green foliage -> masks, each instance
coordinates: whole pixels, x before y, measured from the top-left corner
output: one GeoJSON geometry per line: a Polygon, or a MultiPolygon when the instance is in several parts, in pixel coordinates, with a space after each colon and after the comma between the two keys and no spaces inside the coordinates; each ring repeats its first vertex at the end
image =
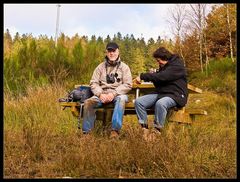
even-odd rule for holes
{"type": "Polygon", "coordinates": [[[208,70],[210,75],[212,74],[216,74],[221,77],[223,77],[227,74],[236,74],[236,63],[232,63],[230,58],[224,58],[217,60],[218,59],[214,59],[210,61],[210,65],[208,66],[208,70]]]}
{"type": "Polygon", "coordinates": [[[211,60],[209,65],[208,68],[208,75],[206,75],[205,69],[204,72],[195,72],[190,74],[189,77],[189,82],[204,88],[204,89],[211,90],[215,91],[215,92],[228,94],[234,97],[236,97],[236,63],[233,63],[230,58],[224,58],[219,60],[215,59],[211,60]]]}
{"type": "Polygon", "coordinates": [[[133,78],[134,78],[140,74],[141,73],[146,71],[145,68],[145,58],[143,54],[142,54],[140,49],[138,48],[134,50],[134,56],[132,65],[130,65],[132,72],[132,74],[133,78]]]}
{"type": "MultiPolygon", "coordinates": [[[[129,65],[134,78],[140,73],[158,67],[151,54],[160,46],[164,46],[172,52],[176,46],[171,39],[163,39],[159,36],[156,42],[152,37],[146,41],[142,38],[135,39],[133,34],[124,36],[119,32],[111,39],[109,35],[104,41],[101,37],[92,36],[90,39],[86,36],[79,37],[77,33],[74,37],[70,38],[62,33],[58,39],[57,47],[55,47],[55,41],[51,38],[41,35],[36,39],[30,34],[19,35],[18,33],[12,38],[8,30],[4,34],[4,89],[17,94],[23,94],[28,86],[35,86],[56,83],[72,86],[78,83],[88,84],[91,78],[93,71],[98,64],[103,61],[105,54],[105,46],[110,41],[114,41],[118,43],[120,47],[120,56],[122,61],[129,65]]],[[[207,19],[207,24],[205,31],[207,41],[208,53],[211,58],[222,56],[229,56],[230,52],[228,42],[228,32],[226,28],[226,5],[220,5],[212,9],[207,19]]],[[[236,78],[233,76],[225,76],[235,72],[235,65],[227,61],[221,64],[217,63],[219,60],[212,60],[208,68],[206,79],[212,79],[209,87],[214,90],[231,92],[232,96],[235,91],[235,86],[228,86],[227,82],[236,78]],[[212,74],[217,74],[219,78],[212,78],[212,74]],[[219,74],[217,70],[222,70],[219,74]],[[224,79],[224,83],[219,81],[224,79]]],[[[189,34],[186,33],[182,39],[183,57],[189,72],[200,70],[199,60],[198,35],[196,30],[192,29],[189,34]]],[[[234,55],[236,55],[236,38],[235,34],[236,30],[236,8],[235,4],[229,4],[230,22],[232,34],[232,40],[234,47],[234,55]]],[[[200,78],[204,78],[204,75],[194,75],[200,78]]]]}
{"type": "MultiPolygon", "coordinates": [[[[104,40],[100,37],[92,36],[90,40],[86,37],[80,37],[77,35],[71,39],[63,34],[59,37],[57,47],[55,47],[54,41],[45,36],[39,36],[39,38],[33,38],[31,34],[19,36],[18,32],[12,41],[10,34],[6,33],[4,36],[5,43],[4,56],[4,88],[9,91],[21,94],[25,92],[28,86],[32,86],[53,83],[62,83],[70,86],[79,83],[83,83],[88,84],[91,78],[93,71],[99,63],[103,61],[105,54],[105,46],[110,41],[116,41],[120,46],[120,52],[121,60],[130,66],[132,70],[133,76],[137,76],[141,72],[147,71],[147,66],[146,61],[153,63],[151,52],[156,46],[152,45],[150,50],[143,39],[135,39],[133,35],[124,37],[119,33],[112,40],[109,36],[104,40]]],[[[151,43],[155,43],[152,39],[151,43]]]]}

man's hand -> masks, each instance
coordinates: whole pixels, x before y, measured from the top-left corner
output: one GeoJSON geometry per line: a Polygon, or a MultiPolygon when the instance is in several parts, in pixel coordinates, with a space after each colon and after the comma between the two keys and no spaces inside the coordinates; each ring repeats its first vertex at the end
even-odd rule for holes
{"type": "Polygon", "coordinates": [[[141,84],[141,81],[140,76],[138,76],[132,81],[135,82],[137,84],[141,84]]]}
{"type": "Polygon", "coordinates": [[[102,103],[106,103],[108,99],[107,98],[107,94],[100,94],[100,96],[99,97],[102,103]]]}
{"type": "Polygon", "coordinates": [[[112,101],[114,98],[115,97],[113,93],[109,93],[107,94],[101,94],[100,97],[99,97],[102,103],[107,103],[112,102],[112,101]]]}
{"type": "Polygon", "coordinates": [[[108,102],[112,102],[114,98],[115,97],[113,93],[109,93],[107,94],[108,100],[108,102]]]}

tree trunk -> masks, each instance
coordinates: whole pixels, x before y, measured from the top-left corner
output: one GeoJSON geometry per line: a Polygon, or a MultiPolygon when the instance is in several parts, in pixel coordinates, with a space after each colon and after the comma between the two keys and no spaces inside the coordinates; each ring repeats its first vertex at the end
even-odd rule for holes
{"type": "Polygon", "coordinates": [[[203,72],[203,64],[202,51],[203,53],[202,49],[203,45],[202,47],[203,40],[202,42],[203,37],[202,39],[203,35],[202,37],[202,32],[200,29],[199,35],[200,33],[199,38],[199,50],[200,48],[199,54],[200,60],[201,72],[203,72]]]}
{"type": "Polygon", "coordinates": [[[206,57],[205,70],[206,68],[206,76],[208,76],[208,67],[209,61],[208,54],[207,43],[206,34],[203,34],[204,38],[204,45],[206,57]]]}
{"type": "Polygon", "coordinates": [[[230,54],[231,56],[232,62],[234,62],[233,53],[233,48],[232,44],[231,31],[230,22],[229,11],[228,4],[226,4],[227,18],[228,29],[229,37],[230,50],[230,54]]]}

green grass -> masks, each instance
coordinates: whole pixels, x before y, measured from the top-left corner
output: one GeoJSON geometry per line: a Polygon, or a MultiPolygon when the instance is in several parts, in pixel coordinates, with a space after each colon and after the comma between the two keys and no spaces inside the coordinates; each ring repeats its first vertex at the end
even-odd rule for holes
{"type": "Polygon", "coordinates": [[[220,94],[230,95],[234,97],[236,97],[236,63],[232,63],[230,58],[222,58],[224,59],[216,60],[211,60],[209,65],[208,68],[207,75],[205,69],[204,72],[195,72],[190,74],[188,78],[189,82],[197,86],[206,90],[213,91],[220,94]]]}

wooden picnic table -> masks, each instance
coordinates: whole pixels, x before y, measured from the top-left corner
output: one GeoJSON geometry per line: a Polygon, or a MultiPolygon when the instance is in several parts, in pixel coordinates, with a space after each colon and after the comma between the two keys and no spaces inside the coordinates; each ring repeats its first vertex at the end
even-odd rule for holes
{"type": "MultiPolygon", "coordinates": [[[[168,121],[172,121],[180,123],[186,123],[191,124],[194,122],[196,114],[197,115],[207,115],[207,111],[206,111],[202,109],[189,109],[191,108],[186,109],[186,105],[185,107],[179,108],[174,108],[170,110],[169,111],[168,118],[167,116],[168,121]]],[[[126,103],[125,107],[125,111],[124,115],[129,115],[136,114],[134,104],[135,99],[142,95],[149,93],[155,89],[153,83],[149,82],[143,82],[140,84],[133,83],[133,85],[132,90],[128,93],[129,97],[130,98],[128,103],[126,103]]],[[[83,106],[85,105],[78,102],[60,102],[60,105],[64,107],[64,108],[69,107],[71,108],[71,111],[73,115],[79,118],[79,126],[80,124],[80,118],[82,117],[83,106]]],[[[113,104],[107,104],[102,108],[97,109],[97,119],[105,120],[104,121],[105,124],[106,120],[111,120],[111,116],[113,111],[113,104]]],[[[200,94],[204,91],[201,89],[190,84],[187,85],[189,94],[200,94]]],[[[154,114],[154,109],[152,108],[147,110],[148,114],[154,114]]],[[[82,85],[75,85],[75,89],[76,88],[82,85]]],[[[88,85],[83,85],[86,86],[88,85]]]]}

